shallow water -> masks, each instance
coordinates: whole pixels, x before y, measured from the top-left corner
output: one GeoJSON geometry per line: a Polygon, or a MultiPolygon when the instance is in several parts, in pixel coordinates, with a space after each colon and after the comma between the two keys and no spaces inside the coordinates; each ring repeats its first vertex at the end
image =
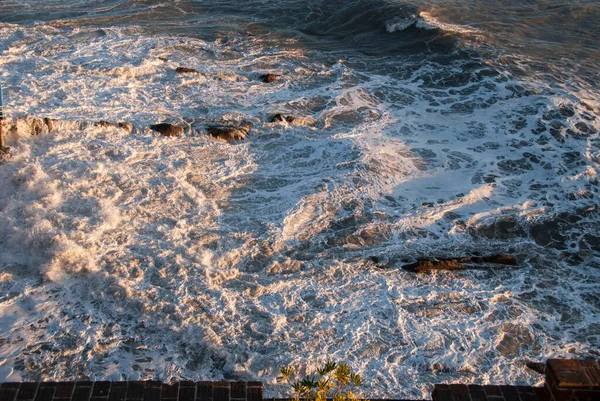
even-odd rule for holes
{"type": "Polygon", "coordinates": [[[347,361],[365,374],[368,397],[428,397],[433,382],[505,383],[536,384],[542,378],[524,368],[523,361],[559,357],[598,357],[600,329],[598,205],[599,131],[597,18],[599,9],[593,2],[497,2],[486,8],[462,1],[244,2],[75,1],[19,2],[8,0],[0,4],[0,74],[8,117],[45,116],[65,121],[52,133],[34,136],[27,119],[7,139],[14,152],[11,162],[0,166],[0,378],[0,380],[100,378],[121,379],[258,379],[266,382],[269,396],[283,393],[275,382],[279,366],[290,363],[311,366],[329,357],[347,361]],[[507,253],[519,257],[519,267],[415,275],[400,268],[420,257],[453,257],[507,253]],[[246,141],[229,145],[206,136],[205,127],[215,121],[249,121],[255,124],[246,141]],[[161,138],[143,127],[163,120],[185,124],[187,134],[178,138],[161,138]],[[74,122],[131,121],[136,127],[133,133],[74,122]],[[275,113],[305,117],[306,125],[268,122],[275,113]],[[270,86],[257,79],[266,72],[282,75],[270,86]],[[201,74],[175,74],[179,65],[197,69],[201,74]]]}

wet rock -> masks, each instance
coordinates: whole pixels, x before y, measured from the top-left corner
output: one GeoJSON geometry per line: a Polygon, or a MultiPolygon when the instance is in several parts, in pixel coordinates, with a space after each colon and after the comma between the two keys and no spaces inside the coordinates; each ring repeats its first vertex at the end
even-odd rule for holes
{"type": "Polygon", "coordinates": [[[40,135],[44,133],[48,133],[49,131],[47,124],[45,123],[43,119],[37,118],[28,118],[31,131],[31,135],[35,136],[40,135]]]}
{"type": "Polygon", "coordinates": [[[167,123],[161,123],[159,124],[152,125],[148,127],[164,136],[169,137],[174,137],[182,135],[184,132],[184,127],[167,123]]]}
{"type": "Polygon", "coordinates": [[[131,123],[125,122],[119,122],[118,125],[119,128],[123,129],[128,132],[132,132],[133,130],[133,126],[131,123]]]}
{"type": "Polygon", "coordinates": [[[260,80],[265,83],[273,83],[277,81],[279,77],[279,75],[273,74],[264,74],[259,77],[260,80]]]}
{"type": "Polygon", "coordinates": [[[212,136],[219,139],[227,141],[243,140],[248,135],[250,128],[254,125],[250,122],[245,122],[238,126],[212,126],[207,128],[208,133],[212,136]]]}
{"type": "Polygon", "coordinates": [[[571,223],[563,220],[563,224],[561,224],[561,219],[557,219],[535,222],[532,226],[530,231],[531,235],[537,244],[546,247],[551,247],[559,250],[563,250],[567,248],[565,244],[568,238],[562,234],[563,229],[563,225],[568,227],[569,224],[564,223],[571,223]]]}
{"type": "Polygon", "coordinates": [[[533,341],[533,336],[527,328],[517,324],[510,323],[506,323],[502,325],[500,333],[500,340],[496,346],[496,350],[503,356],[508,358],[517,356],[521,351],[528,348],[533,341]]]}
{"type": "Polygon", "coordinates": [[[95,123],[94,122],[94,126],[103,127],[107,128],[110,127],[117,127],[117,124],[115,123],[102,120],[95,123]]]}
{"type": "Polygon", "coordinates": [[[291,118],[289,117],[287,117],[282,114],[278,113],[279,114],[274,115],[270,120],[271,123],[278,122],[283,122],[287,121],[288,118],[291,118]]]}
{"type": "Polygon", "coordinates": [[[472,257],[471,260],[473,262],[480,263],[499,264],[515,266],[518,265],[518,261],[514,256],[508,255],[491,255],[493,256],[476,257],[472,257]]]}
{"type": "Polygon", "coordinates": [[[489,220],[469,226],[469,233],[475,237],[479,236],[491,239],[512,239],[526,236],[526,233],[520,225],[516,217],[512,215],[507,215],[505,216],[499,216],[490,221],[489,220]]]}
{"type": "Polygon", "coordinates": [[[492,264],[499,265],[506,265],[515,266],[519,263],[515,257],[508,255],[494,255],[481,257],[476,256],[472,257],[457,258],[439,259],[421,259],[414,263],[402,266],[403,269],[409,271],[419,273],[434,270],[461,270],[478,268],[482,265],[492,264]]]}
{"type": "Polygon", "coordinates": [[[189,68],[183,67],[177,67],[175,71],[178,73],[193,73],[198,74],[201,73],[197,70],[189,68]]]}
{"type": "Polygon", "coordinates": [[[307,118],[290,116],[286,116],[279,113],[275,115],[270,119],[270,123],[284,122],[288,122],[286,123],[294,125],[311,126],[317,122],[311,118],[307,118]]]}
{"type": "Polygon", "coordinates": [[[5,147],[0,147],[0,164],[7,162],[11,157],[10,151],[10,147],[5,147]]]}
{"type": "Polygon", "coordinates": [[[526,367],[536,372],[541,374],[545,374],[545,363],[539,362],[528,361],[527,363],[526,361],[526,367]]]}
{"type": "Polygon", "coordinates": [[[411,264],[406,265],[402,266],[403,269],[408,271],[415,272],[423,272],[433,270],[461,270],[466,268],[461,261],[463,259],[453,259],[431,260],[427,260],[423,259],[411,264]]]}
{"type": "Polygon", "coordinates": [[[369,260],[375,264],[377,268],[385,270],[390,268],[390,267],[381,257],[376,255],[373,255],[369,257],[369,260]]]}
{"type": "Polygon", "coordinates": [[[52,118],[45,117],[43,120],[46,125],[48,128],[49,132],[54,130],[59,121],[55,119],[50,119],[52,118]]]}
{"type": "Polygon", "coordinates": [[[4,119],[3,126],[5,130],[5,134],[10,134],[18,136],[30,135],[35,136],[52,132],[60,129],[65,130],[80,130],[85,128],[90,124],[84,121],[73,121],[53,119],[47,117],[43,118],[27,116],[13,119],[4,119]]]}

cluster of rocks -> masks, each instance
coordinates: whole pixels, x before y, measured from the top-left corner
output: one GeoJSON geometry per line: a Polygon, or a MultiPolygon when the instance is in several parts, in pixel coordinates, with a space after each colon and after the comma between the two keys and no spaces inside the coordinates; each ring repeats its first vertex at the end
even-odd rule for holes
{"type": "MultiPolygon", "coordinates": [[[[58,129],[77,130],[81,130],[91,125],[92,126],[106,128],[116,128],[124,130],[129,133],[133,132],[135,128],[133,124],[128,122],[114,122],[103,120],[91,123],[80,121],[76,121],[60,120],[48,118],[26,117],[19,117],[13,120],[5,120],[3,124],[7,133],[13,133],[29,134],[35,136],[49,133],[58,129]]],[[[215,138],[229,142],[242,140],[247,137],[254,124],[249,121],[243,121],[239,123],[216,123],[206,127],[207,134],[215,138]]],[[[162,123],[150,125],[147,127],[165,137],[175,137],[183,135],[186,127],[180,124],[162,123]]],[[[281,114],[277,114],[269,119],[269,122],[274,123],[282,122],[294,125],[298,125],[311,126],[316,124],[316,120],[309,118],[303,118],[291,116],[285,116],[281,114]]]]}
{"type": "MultiPolygon", "coordinates": [[[[257,79],[265,83],[273,83],[277,81],[280,77],[280,75],[271,73],[267,74],[263,74],[257,77],[259,78],[257,79]]],[[[202,73],[198,70],[191,68],[186,67],[182,67],[180,66],[175,69],[176,72],[182,74],[200,74],[202,73]]]]}
{"type": "MultiPolygon", "coordinates": [[[[18,132],[33,135],[39,135],[49,133],[58,129],[81,130],[90,125],[89,123],[81,121],[68,121],[48,118],[26,117],[20,117],[13,120],[6,119],[2,121],[6,133],[14,133],[18,132]]],[[[229,142],[242,140],[247,137],[253,124],[247,120],[240,123],[227,123],[210,125],[206,127],[206,132],[212,137],[229,142]]],[[[185,131],[185,126],[163,122],[147,127],[165,137],[175,137],[183,135],[185,131]]],[[[295,125],[314,125],[315,120],[307,118],[301,118],[277,114],[270,118],[270,122],[285,122],[295,125]]],[[[107,128],[118,128],[130,133],[136,128],[130,122],[113,122],[102,120],[91,124],[92,126],[107,128]]],[[[265,83],[275,83],[281,75],[269,73],[257,76],[257,79],[265,83]]],[[[174,72],[184,74],[202,74],[198,70],[186,67],[177,67],[174,72]]],[[[9,155],[9,147],[0,150],[0,155],[9,155]]]]}

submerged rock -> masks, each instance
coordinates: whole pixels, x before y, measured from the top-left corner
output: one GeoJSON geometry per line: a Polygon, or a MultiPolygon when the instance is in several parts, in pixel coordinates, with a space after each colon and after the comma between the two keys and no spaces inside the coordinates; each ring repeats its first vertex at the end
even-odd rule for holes
{"type": "Polygon", "coordinates": [[[149,128],[159,133],[163,136],[170,137],[174,137],[182,135],[184,132],[184,127],[167,123],[159,123],[161,124],[150,125],[149,128]]]}
{"type": "Polygon", "coordinates": [[[178,73],[193,73],[198,74],[201,73],[197,70],[185,67],[177,67],[175,71],[178,73]]]}
{"type": "Polygon", "coordinates": [[[473,225],[469,225],[468,229],[470,234],[475,237],[483,237],[491,239],[512,239],[526,236],[526,233],[515,216],[511,215],[507,215],[505,216],[498,216],[490,220],[482,222],[479,222],[473,225]]]}
{"type": "Polygon", "coordinates": [[[208,127],[207,130],[210,135],[216,138],[227,141],[242,140],[248,135],[250,128],[254,125],[250,122],[245,122],[238,126],[216,126],[208,127]]]}
{"type": "Polygon", "coordinates": [[[519,263],[515,257],[508,255],[491,255],[493,256],[456,258],[440,259],[421,259],[414,263],[402,266],[403,269],[409,271],[418,273],[433,270],[463,270],[477,268],[473,265],[490,264],[494,264],[515,266],[519,263]]]}
{"type": "Polygon", "coordinates": [[[280,76],[275,74],[264,74],[259,77],[260,80],[265,83],[272,83],[277,81],[280,76]]]}

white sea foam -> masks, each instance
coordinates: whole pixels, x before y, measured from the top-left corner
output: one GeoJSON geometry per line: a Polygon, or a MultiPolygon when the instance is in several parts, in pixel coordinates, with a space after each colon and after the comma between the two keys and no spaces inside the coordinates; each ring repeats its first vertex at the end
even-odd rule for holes
{"type": "Polygon", "coordinates": [[[469,72],[462,64],[441,66],[425,60],[406,76],[364,74],[341,61],[332,65],[313,54],[267,47],[259,39],[242,36],[214,42],[178,37],[147,37],[134,28],[105,30],[106,35],[88,35],[86,40],[57,28],[0,25],[0,62],[9,118],[27,114],[59,119],[53,132],[33,130],[32,120],[22,119],[8,138],[14,158],[0,170],[0,379],[148,378],[259,379],[266,381],[270,395],[282,392],[275,381],[279,365],[294,363],[311,367],[329,357],[346,360],[366,375],[369,397],[428,397],[432,382],[537,383],[542,380],[522,367],[522,360],[559,356],[590,356],[598,349],[598,250],[597,233],[598,117],[571,92],[549,88],[540,81],[520,82],[491,62],[469,72]],[[418,257],[462,256],[474,253],[512,252],[521,259],[519,268],[414,275],[399,268],[418,257]],[[234,145],[215,140],[204,134],[207,123],[252,120],[249,139],[234,145]],[[144,127],[163,120],[186,123],[187,134],[178,138],[162,138],[144,127]],[[315,119],[310,126],[267,123],[274,112],[315,119]],[[130,121],[138,127],[131,133],[76,121],[130,121]],[[282,73],[280,81],[267,86],[256,78],[265,71],[282,73]],[[196,68],[199,75],[175,74],[177,66],[196,68]],[[379,257],[379,268],[370,257],[379,257]]]}
{"type": "Polygon", "coordinates": [[[422,11],[418,16],[414,15],[407,17],[392,20],[386,24],[386,29],[388,33],[401,32],[412,26],[422,29],[431,30],[440,30],[451,33],[472,34],[481,33],[478,29],[471,27],[462,25],[446,23],[442,22],[427,12],[422,11]]]}

